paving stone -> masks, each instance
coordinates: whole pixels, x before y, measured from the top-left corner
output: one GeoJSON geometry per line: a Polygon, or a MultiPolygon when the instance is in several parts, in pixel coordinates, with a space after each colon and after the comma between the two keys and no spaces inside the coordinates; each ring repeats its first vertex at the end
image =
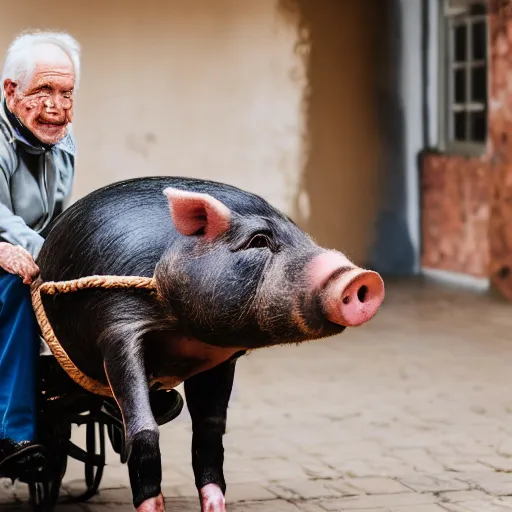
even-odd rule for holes
{"type": "Polygon", "coordinates": [[[478,462],[495,470],[500,471],[508,472],[512,472],[512,459],[507,458],[496,455],[496,456],[479,457],[478,462]]]}
{"type": "Polygon", "coordinates": [[[400,478],[401,483],[407,487],[417,492],[431,492],[452,491],[465,490],[471,486],[464,481],[458,480],[448,475],[444,474],[429,475],[425,474],[420,474],[407,478],[400,478]]]}
{"type": "MultiPolygon", "coordinates": [[[[80,509],[77,509],[77,511],[84,512],[111,512],[115,511],[124,512],[133,512],[133,506],[127,504],[109,503],[85,503],[87,504],[82,504],[80,509]]],[[[190,507],[183,507],[180,509],[186,512],[192,512],[193,509],[190,507]]]]}
{"type": "Polygon", "coordinates": [[[379,507],[384,508],[388,508],[392,506],[401,506],[406,507],[415,505],[435,503],[436,497],[430,494],[406,493],[403,494],[369,495],[359,496],[353,498],[349,497],[331,501],[321,502],[321,506],[330,511],[339,510],[354,509],[354,510],[375,508],[379,507]]]}
{"type": "Polygon", "coordinates": [[[410,489],[398,481],[388,478],[374,478],[369,477],[365,478],[346,478],[343,482],[348,485],[369,494],[385,494],[404,493],[410,492],[410,489]]]}
{"type": "Polygon", "coordinates": [[[345,460],[341,462],[337,462],[338,456],[327,456],[322,458],[323,462],[334,467],[342,474],[346,476],[359,477],[371,476],[382,477],[389,477],[399,475],[408,474],[415,471],[411,465],[392,457],[376,457],[372,459],[364,460],[345,460]]]}
{"type": "MultiPolygon", "coordinates": [[[[175,511],[184,512],[199,512],[200,508],[199,499],[171,498],[165,498],[166,510],[173,512],[175,511]]],[[[104,512],[112,510],[118,510],[121,512],[134,512],[134,509],[132,505],[115,503],[111,503],[107,504],[103,503],[88,503],[82,505],[81,512],[104,512]]],[[[56,511],[56,512],[62,510],[60,504],[56,511]]]]}
{"type": "Polygon", "coordinates": [[[233,484],[245,483],[252,482],[260,482],[269,480],[268,476],[262,473],[257,471],[240,468],[238,471],[236,470],[225,471],[225,477],[228,485],[233,484]]]}
{"type": "Polygon", "coordinates": [[[297,509],[301,511],[302,512],[325,512],[325,508],[321,507],[319,503],[312,501],[302,501],[298,502],[293,502],[297,509]]]}
{"type": "Polygon", "coordinates": [[[335,480],[325,481],[325,485],[330,488],[332,488],[338,492],[342,496],[353,496],[363,494],[366,492],[361,489],[353,486],[348,483],[353,479],[337,479],[335,480]]]}
{"type": "Polygon", "coordinates": [[[447,471],[462,472],[470,472],[472,471],[481,472],[487,469],[491,470],[493,469],[480,462],[476,456],[449,455],[447,456],[435,456],[435,458],[447,471]]]}
{"type": "Polygon", "coordinates": [[[467,491],[443,492],[439,494],[440,501],[446,501],[456,503],[468,501],[472,501],[493,500],[492,496],[491,496],[480,490],[471,490],[467,491]]]}
{"type": "Polygon", "coordinates": [[[190,482],[188,483],[175,486],[163,486],[163,490],[166,496],[173,497],[198,497],[198,492],[194,483],[190,482]]]}
{"type": "Polygon", "coordinates": [[[446,509],[437,504],[428,504],[424,505],[411,505],[395,507],[396,506],[391,506],[388,510],[391,512],[446,512],[446,509]]]}
{"type": "Polygon", "coordinates": [[[281,482],[280,484],[270,483],[266,484],[266,489],[277,497],[286,500],[292,500],[297,498],[296,494],[291,490],[286,487],[286,482],[281,482]]]}
{"type": "Polygon", "coordinates": [[[477,503],[475,502],[465,502],[463,503],[442,503],[441,505],[443,509],[449,512],[472,512],[471,509],[466,506],[467,503],[477,503]]]}
{"type": "Polygon", "coordinates": [[[256,483],[248,483],[244,484],[234,484],[229,486],[226,493],[226,499],[227,503],[246,501],[255,501],[272,500],[276,498],[276,495],[268,490],[260,484],[256,483]]]}
{"type": "Polygon", "coordinates": [[[304,472],[301,467],[293,463],[294,462],[276,458],[269,458],[267,459],[258,459],[250,461],[250,467],[266,477],[271,480],[307,479],[307,476],[304,472]]]}
{"type": "Polygon", "coordinates": [[[338,497],[343,494],[332,487],[328,487],[323,481],[307,480],[297,480],[280,483],[270,489],[273,492],[279,492],[280,497],[287,499],[303,499],[301,500],[315,499],[329,497],[338,497]],[[284,490],[281,494],[278,489],[284,490]]]}
{"type": "Polygon", "coordinates": [[[512,475],[504,473],[493,473],[484,475],[474,476],[470,475],[466,477],[472,484],[484,490],[485,492],[494,496],[504,496],[512,494],[512,475]]]}
{"type": "MultiPolygon", "coordinates": [[[[264,502],[234,504],[236,505],[230,505],[229,512],[296,512],[301,509],[299,509],[293,504],[289,502],[282,500],[275,500],[270,502],[262,501],[264,502]]],[[[180,510],[182,512],[180,509],[176,508],[176,510],[180,510]]],[[[198,512],[196,509],[194,512],[198,512]]]]}
{"type": "Polygon", "coordinates": [[[330,467],[326,464],[320,461],[313,461],[301,461],[293,462],[299,465],[306,476],[311,478],[320,479],[336,478],[340,476],[340,474],[338,470],[330,467]]]}
{"type": "MultiPolygon", "coordinates": [[[[499,442],[497,449],[497,453],[500,455],[507,457],[512,457],[512,440],[508,437],[503,440],[503,441],[499,442]]],[[[512,411],[512,407],[510,406],[509,405],[510,409],[508,410],[512,411]]]]}
{"type": "Polygon", "coordinates": [[[445,469],[440,463],[435,461],[433,457],[424,450],[420,449],[409,449],[407,450],[397,450],[393,452],[395,457],[400,460],[413,467],[417,472],[432,473],[440,473],[445,469]]]}
{"type": "Polygon", "coordinates": [[[99,493],[90,499],[90,503],[103,503],[132,504],[132,494],[130,488],[123,488],[121,489],[100,489],[99,493]]]}
{"type": "Polygon", "coordinates": [[[372,508],[360,509],[343,509],[343,512],[389,512],[389,509],[386,509],[378,507],[377,508],[373,507],[372,508]]]}
{"type": "MultiPolygon", "coordinates": [[[[65,503],[61,504],[58,504],[58,505],[56,509],[60,512],[87,512],[87,510],[85,506],[78,504],[74,504],[65,503]]],[[[96,510],[95,506],[89,506],[90,511],[91,510],[96,510]]],[[[30,510],[28,507],[26,510],[30,510]]],[[[118,510],[122,510],[120,507],[118,510]]],[[[130,508],[126,508],[127,511],[130,508]]],[[[19,511],[24,510],[26,509],[20,509],[21,510],[19,511]]],[[[112,507],[115,508],[115,505],[112,507]]]]}
{"type": "Polygon", "coordinates": [[[450,512],[506,512],[511,510],[512,508],[509,504],[501,502],[495,499],[494,501],[469,501],[457,504],[443,504],[443,509],[444,508],[450,512]]]}

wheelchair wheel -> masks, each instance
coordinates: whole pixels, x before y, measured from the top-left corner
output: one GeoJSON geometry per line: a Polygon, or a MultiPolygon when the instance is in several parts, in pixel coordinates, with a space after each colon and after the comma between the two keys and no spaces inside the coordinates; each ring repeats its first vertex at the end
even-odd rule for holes
{"type": "Polygon", "coordinates": [[[51,512],[55,504],[52,501],[50,489],[50,485],[48,481],[34,482],[29,482],[30,504],[31,507],[34,512],[51,512]]]}
{"type": "Polygon", "coordinates": [[[35,512],[51,512],[56,504],[59,495],[59,491],[62,479],[62,476],[55,466],[55,462],[46,454],[46,463],[44,467],[40,467],[32,474],[24,474],[20,481],[27,483],[29,488],[29,500],[31,508],[35,512]]]}
{"type": "Polygon", "coordinates": [[[45,450],[46,460],[46,464],[44,468],[40,468],[32,475],[25,475],[20,481],[27,483],[29,488],[29,502],[31,507],[34,512],[52,512],[58,502],[61,485],[67,468],[67,438],[62,438],[59,443],[53,445],[51,453],[45,450]]]}
{"type": "Polygon", "coordinates": [[[87,452],[90,454],[94,454],[99,455],[100,464],[94,464],[92,461],[85,465],[85,476],[88,493],[90,493],[90,497],[97,493],[103,474],[106,454],[105,453],[105,427],[103,423],[93,423],[87,425],[87,431],[86,435],[87,441],[87,452]],[[96,427],[98,427],[98,439],[96,437],[96,427]],[[96,446],[98,440],[99,454],[97,452],[96,446]]]}
{"type": "Polygon", "coordinates": [[[52,477],[50,481],[49,496],[52,506],[56,505],[58,500],[62,481],[65,475],[67,467],[67,460],[68,458],[66,449],[68,445],[64,445],[58,452],[57,456],[53,462],[52,473],[52,477]]]}
{"type": "Polygon", "coordinates": [[[70,454],[73,458],[84,462],[86,491],[80,495],[71,499],[75,502],[84,502],[88,500],[96,494],[101,483],[106,462],[105,437],[105,426],[102,422],[91,421],[86,423],[86,452],[75,447],[70,454]],[[98,436],[96,436],[96,429],[98,429],[98,436]]]}
{"type": "Polygon", "coordinates": [[[123,459],[125,447],[125,441],[124,430],[120,428],[114,424],[108,424],[107,427],[107,432],[114,452],[120,456],[121,462],[123,459]]]}

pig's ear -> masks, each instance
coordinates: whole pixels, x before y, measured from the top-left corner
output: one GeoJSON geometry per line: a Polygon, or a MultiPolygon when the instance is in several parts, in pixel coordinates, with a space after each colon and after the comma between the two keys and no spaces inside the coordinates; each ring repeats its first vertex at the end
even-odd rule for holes
{"type": "Polygon", "coordinates": [[[207,239],[214,239],[229,229],[231,221],[231,212],[223,203],[207,194],[185,191],[169,187],[163,191],[168,200],[172,219],[177,230],[184,235],[202,234],[207,239]]]}

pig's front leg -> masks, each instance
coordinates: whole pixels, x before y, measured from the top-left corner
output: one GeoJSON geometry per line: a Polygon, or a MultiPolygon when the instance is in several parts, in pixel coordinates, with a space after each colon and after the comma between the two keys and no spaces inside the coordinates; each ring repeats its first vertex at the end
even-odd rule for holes
{"type": "Polygon", "coordinates": [[[225,497],[226,485],[223,472],[224,452],[222,439],[225,432],[228,403],[231,395],[235,370],[235,361],[230,361],[195,376],[185,381],[185,389],[187,405],[191,416],[193,433],[192,444],[192,462],[196,486],[199,492],[202,512],[225,512],[225,497]]]}
{"type": "Polygon", "coordinates": [[[102,344],[106,374],[122,414],[125,428],[126,442],[125,460],[127,459],[134,506],[138,512],[163,512],[165,508],[161,488],[162,472],[159,442],[159,431],[150,406],[149,391],[145,371],[142,346],[137,336],[132,333],[122,333],[122,330],[112,328],[111,335],[102,344]]]}

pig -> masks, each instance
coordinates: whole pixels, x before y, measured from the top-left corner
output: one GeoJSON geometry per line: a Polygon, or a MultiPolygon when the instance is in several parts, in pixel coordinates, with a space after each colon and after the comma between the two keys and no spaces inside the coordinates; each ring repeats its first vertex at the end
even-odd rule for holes
{"type": "Polygon", "coordinates": [[[288,217],[259,196],[219,182],[177,177],[134,178],[99,189],[73,204],[58,217],[48,235],[37,260],[42,281],[60,281],[95,275],[155,276],[157,293],[140,290],[89,289],[66,294],[43,295],[43,304],[56,336],[76,366],[86,375],[110,386],[123,418],[126,440],[124,459],[127,463],[134,506],[138,512],[165,511],[161,487],[162,474],[158,425],[151,410],[149,380],[159,380],[163,390],[183,382],[187,406],[192,420],[192,464],[202,512],[225,512],[226,483],[223,472],[225,426],[237,359],[251,350],[283,344],[298,343],[340,334],[346,327],[361,325],[375,316],[384,298],[384,285],[379,273],[359,268],[340,252],[321,248],[288,217]]]}

